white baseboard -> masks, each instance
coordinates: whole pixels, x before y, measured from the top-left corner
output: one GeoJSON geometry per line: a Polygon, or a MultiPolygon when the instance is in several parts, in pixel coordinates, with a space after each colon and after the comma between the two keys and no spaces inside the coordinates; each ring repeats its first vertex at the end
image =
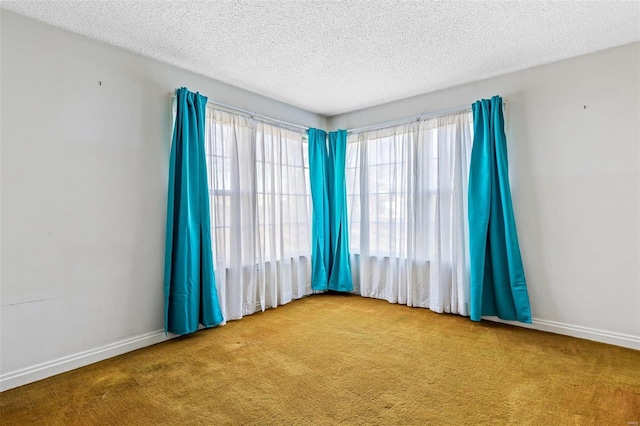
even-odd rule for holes
{"type": "Polygon", "coordinates": [[[500,319],[496,317],[482,317],[487,320],[531,329],[580,338],[633,349],[640,350],[640,336],[636,336],[585,327],[546,320],[533,318],[531,324],[527,324],[514,321],[508,321],[500,319]]]}
{"type": "Polygon", "coordinates": [[[177,337],[176,335],[171,335],[166,336],[164,331],[161,330],[122,340],[97,348],[57,359],[0,375],[0,392],[53,376],[132,351],[177,337]]]}
{"type": "MultiPolygon", "coordinates": [[[[173,335],[166,336],[163,330],[160,330],[123,340],[107,345],[22,369],[0,375],[0,392],[43,379],[132,351],[177,337],[173,335]]],[[[496,317],[482,317],[486,320],[563,335],[581,338],[633,349],[640,350],[640,337],[625,334],[606,331],[534,318],[532,324],[525,324],[513,321],[502,320],[496,317]]]]}

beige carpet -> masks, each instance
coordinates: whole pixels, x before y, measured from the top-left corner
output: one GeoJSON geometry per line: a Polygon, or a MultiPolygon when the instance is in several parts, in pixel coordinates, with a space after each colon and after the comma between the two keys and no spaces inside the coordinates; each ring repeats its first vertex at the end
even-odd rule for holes
{"type": "Polygon", "coordinates": [[[306,424],[470,425],[622,425],[640,421],[640,352],[583,340],[487,322],[474,323],[463,317],[437,314],[423,310],[355,296],[316,295],[212,329],[156,345],[0,394],[0,423],[10,425],[34,424],[93,425],[205,424],[270,425],[306,424]]]}

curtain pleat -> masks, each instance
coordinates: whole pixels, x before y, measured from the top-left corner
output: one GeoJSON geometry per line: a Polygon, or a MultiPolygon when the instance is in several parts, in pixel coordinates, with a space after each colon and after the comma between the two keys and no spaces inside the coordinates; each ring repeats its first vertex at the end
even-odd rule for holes
{"type": "Polygon", "coordinates": [[[469,176],[468,202],[469,216],[471,276],[471,320],[479,321],[483,315],[494,316],[507,320],[516,320],[526,323],[531,323],[530,307],[523,266],[518,241],[509,184],[506,140],[502,107],[503,101],[501,97],[495,96],[490,100],[486,99],[480,100],[473,104],[474,127],[474,137],[469,176]]]}
{"type": "Polygon", "coordinates": [[[207,98],[197,93],[190,92],[185,88],[176,90],[176,117],[170,159],[166,236],[164,287],[165,297],[165,332],[184,334],[196,332],[200,324],[206,327],[212,327],[224,321],[219,304],[213,267],[210,227],[209,197],[204,142],[204,123],[207,98]]]}

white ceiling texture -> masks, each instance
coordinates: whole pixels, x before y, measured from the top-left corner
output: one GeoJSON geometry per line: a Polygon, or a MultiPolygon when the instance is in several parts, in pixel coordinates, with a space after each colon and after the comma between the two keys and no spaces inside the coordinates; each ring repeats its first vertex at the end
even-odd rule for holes
{"type": "Polygon", "coordinates": [[[2,8],[102,41],[325,116],[330,116],[453,86],[640,40],[640,1],[537,1],[517,2],[473,1],[247,1],[2,1],[2,8]]]}

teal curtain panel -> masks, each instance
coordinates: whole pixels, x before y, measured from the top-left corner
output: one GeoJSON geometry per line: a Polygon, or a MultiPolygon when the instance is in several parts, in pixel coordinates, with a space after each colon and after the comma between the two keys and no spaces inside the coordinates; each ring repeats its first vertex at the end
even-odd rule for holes
{"type": "Polygon", "coordinates": [[[326,131],[310,128],[308,132],[309,167],[311,196],[312,200],[312,256],[311,285],[313,290],[320,291],[327,291],[330,268],[330,214],[328,194],[327,169],[328,154],[326,144],[326,131]]]}
{"type": "Polygon", "coordinates": [[[327,133],[322,130],[311,128],[309,132],[309,164],[311,193],[313,210],[312,231],[312,289],[316,291],[328,291],[351,292],[353,288],[349,259],[348,222],[347,218],[345,165],[346,161],[346,130],[341,130],[329,133],[329,143],[327,149],[327,133]]]}
{"type": "Polygon", "coordinates": [[[327,169],[328,173],[328,193],[330,210],[330,231],[331,265],[328,284],[328,289],[341,292],[353,292],[353,286],[349,258],[348,220],[347,213],[346,178],[346,164],[347,130],[340,130],[329,133],[329,156],[327,169]]]}
{"type": "Polygon", "coordinates": [[[504,129],[503,102],[502,97],[494,96],[493,98],[480,100],[472,105],[474,126],[474,137],[470,163],[468,193],[468,210],[470,249],[470,319],[480,322],[481,316],[495,316],[507,320],[517,320],[524,323],[531,323],[530,306],[523,265],[518,241],[509,183],[506,138],[504,129]]]}
{"type": "Polygon", "coordinates": [[[166,237],[164,286],[165,296],[165,331],[177,334],[187,334],[197,331],[200,323],[205,327],[212,327],[224,322],[218,299],[213,264],[210,223],[209,194],[205,154],[205,111],[207,98],[197,93],[190,92],[185,88],[176,90],[176,114],[170,159],[166,237]]]}

